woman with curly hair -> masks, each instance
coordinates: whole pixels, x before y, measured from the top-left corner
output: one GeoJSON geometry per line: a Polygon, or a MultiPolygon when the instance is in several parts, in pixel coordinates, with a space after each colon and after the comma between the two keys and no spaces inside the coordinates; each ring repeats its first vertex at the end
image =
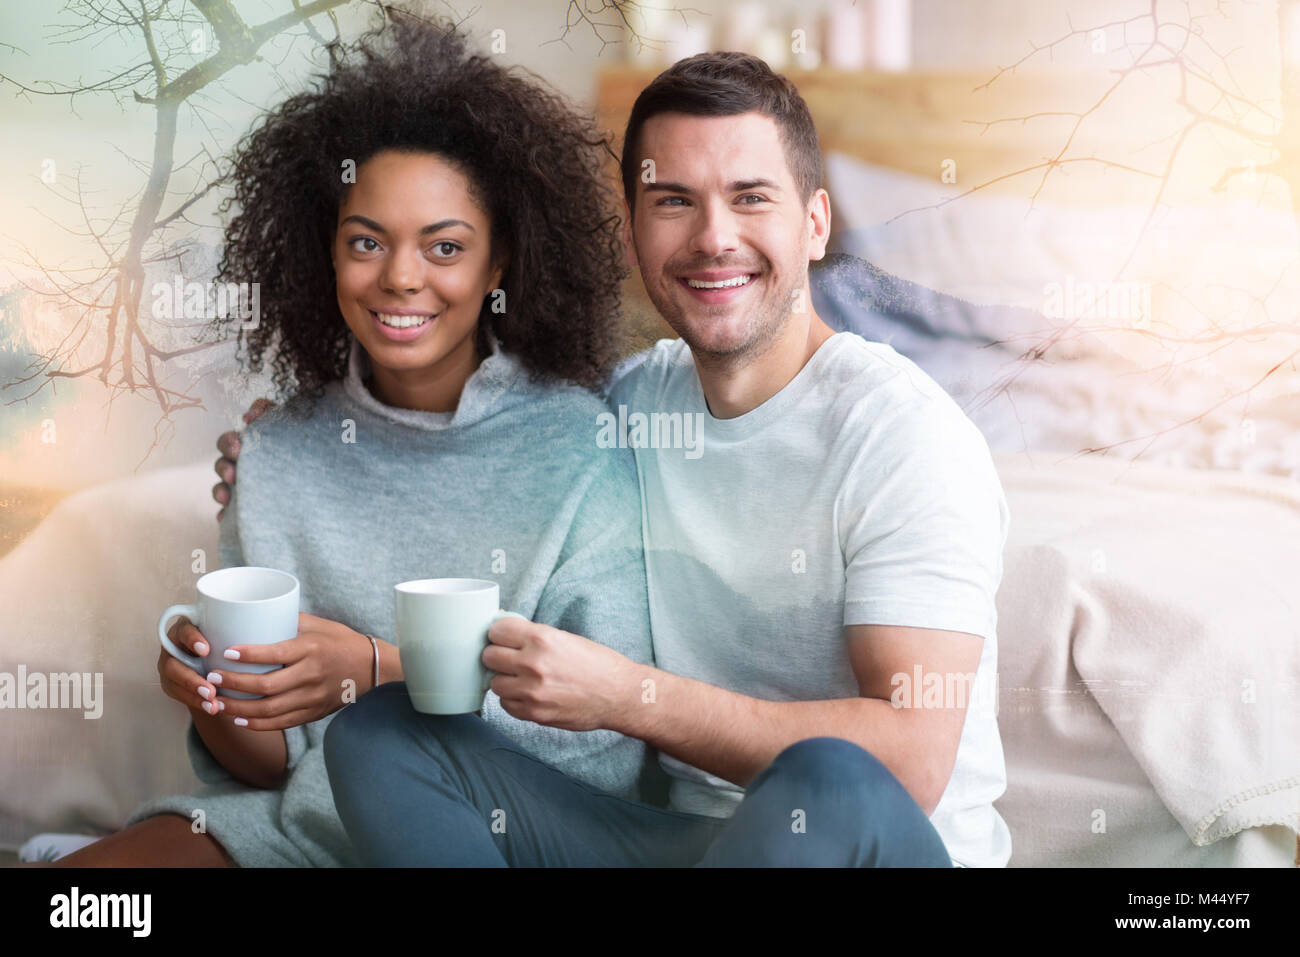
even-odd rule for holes
{"type": "MultiPolygon", "coordinates": [[[[163,651],[158,659],[163,691],[190,708],[189,753],[204,787],[198,794],[158,798],[137,809],[123,830],[59,861],[70,866],[173,864],[329,866],[358,863],[334,806],[321,748],[326,728],[347,698],[403,676],[392,638],[394,583],[428,577],[490,578],[500,584],[502,605],[538,622],[601,639],[630,659],[649,662],[651,651],[637,479],[630,452],[597,448],[595,423],[605,408],[595,393],[612,366],[623,252],[601,163],[603,140],[557,94],[468,50],[457,30],[398,14],[353,48],[341,50],[317,88],[281,103],[239,144],[232,177],[237,213],[228,227],[219,280],[260,283],[261,322],[240,336],[254,371],[268,362],[286,402],[249,426],[243,437],[238,482],[221,522],[222,564],[273,566],[299,577],[303,612],[297,638],[264,648],[244,645],[242,660],[283,666],[262,676],[220,671],[202,677],[163,651]],[[217,694],[219,688],[263,696],[250,701],[217,694]]],[[[529,754],[602,791],[638,800],[653,768],[642,742],[608,731],[570,732],[512,718],[490,691],[481,718],[529,754]]],[[[172,628],[173,640],[198,655],[208,652],[198,629],[183,620],[172,628]]]]}

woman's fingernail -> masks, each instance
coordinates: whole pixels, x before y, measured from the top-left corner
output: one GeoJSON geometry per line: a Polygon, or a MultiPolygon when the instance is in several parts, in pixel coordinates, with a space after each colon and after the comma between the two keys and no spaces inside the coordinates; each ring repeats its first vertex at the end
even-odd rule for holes
{"type": "Polygon", "coordinates": [[[194,649],[200,656],[207,655],[210,649],[208,645],[201,641],[196,641],[194,645],[194,649]]]}
{"type": "Polygon", "coordinates": [[[248,720],[242,717],[237,717],[234,719],[234,723],[239,726],[248,726],[248,720]]]}
{"type": "Polygon", "coordinates": [[[215,671],[208,674],[206,680],[216,685],[220,685],[222,682],[222,676],[215,671]]]}
{"type": "Polygon", "coordinates": [[[233,648],[225,650],[224,655],[227,659],[234,660],[239,660],[240,656],[239,651],[233,648]]]}
{"type": "Polygon", "coordinates": [[[219,711],[225,711],[225,706],[224,702],[219,698],[215,700],[219,711]]]}
{"type": "Polygon", "coordinates": [[[210,701],[205,701],[202,705],[203,710],[210,714],[215,714],[216,710],[215,705],[210,701]]]}
{"type": "Polygon", "coordinates": [[[197,688],[198,694],[202,697],[206,699],[210,698],[211,694],[210,689],[206,686],[202,685],[197,688]]]}

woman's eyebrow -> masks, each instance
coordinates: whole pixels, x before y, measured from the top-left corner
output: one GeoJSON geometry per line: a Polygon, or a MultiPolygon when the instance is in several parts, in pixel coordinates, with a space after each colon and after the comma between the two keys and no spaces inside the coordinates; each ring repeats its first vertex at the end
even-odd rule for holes
{"type": "Polygon", "coordinates": [[[426,226],[419,231],[421,235],[437,232],[453,226],[462,226],[472,232],[476,231],[472,225],[465,221],[453,218],[448,218],[426,226]]]}
{"type": "MultiPolygon", "coordinates": [[[[476,231],[472,225],[465,221],[453,218],[448,218],[423,227],[419,231],[420,235],[424,235],[437,232],[452,226],[463,226],[472,232],[476,231]]],[[[376,232],[387,233],[386,229],[379,223],[364,216],[353,214],[340,221],[340,226],[353,222],[357,223],[376,232]]]]}

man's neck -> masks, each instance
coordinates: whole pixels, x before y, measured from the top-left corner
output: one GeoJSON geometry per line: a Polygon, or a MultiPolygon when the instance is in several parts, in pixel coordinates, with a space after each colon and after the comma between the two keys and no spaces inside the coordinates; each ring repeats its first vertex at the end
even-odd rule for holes
{"type": "Polygon", "coordinates": [[[835,332],[811,309],[805,314],[795,314],[761,354],[748,361],[737,364],[712,361],[695,356],[695,366],[711,415],[719,419],[736,418],[753,410],[784,389],[798,374],[816,352],[835,332]]]}

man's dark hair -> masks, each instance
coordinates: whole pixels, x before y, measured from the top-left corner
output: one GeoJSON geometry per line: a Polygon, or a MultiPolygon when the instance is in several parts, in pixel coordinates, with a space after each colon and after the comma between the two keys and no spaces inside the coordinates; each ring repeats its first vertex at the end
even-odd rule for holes
{"type": "Polygon", "coordinates": [[[636,183],[643,159],[639,154],[639,141],[645,121],[658,114],[679,113],[710,118],[756,112],[772,118],[778,126],[788,166],[805,204],[822,182],[821,156],[818,138],[809,109],[790,79],[773,71],[761,58],[738,52],[709,52],[682,59],[656,77],[639,95],[630,114],[624,138],[621,166],[623,185],[629,208],[635,209],[636,183]]]}

